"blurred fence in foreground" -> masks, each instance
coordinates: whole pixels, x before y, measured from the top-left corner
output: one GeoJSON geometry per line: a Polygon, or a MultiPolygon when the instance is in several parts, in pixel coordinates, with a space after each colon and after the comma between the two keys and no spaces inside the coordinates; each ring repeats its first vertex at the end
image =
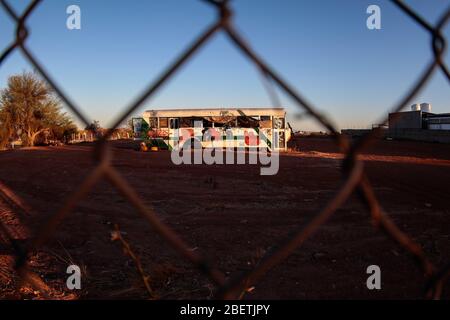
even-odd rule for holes
{"type": "MultiPolygon", "coordinates": [[[[229,278],[221,271],[195,251],[189,250],[190,246],[175,232],[157,217],[153,209],[148,207],[123,177],[111,165],[111,156],[107,142],[113,131],[109,131],[97,141],[94,153],[96,167],[66,200],[64,204],[41,229],[36,231],[35,235],[26,250],[18,246],[14,247],[16,254],[16,270],[25,282],[45,292],[46,286],[28,267],[28,253],[40,248],[55,232],[62,220],[70,214],[79,201],[86,196],[100,179],[107,179],[120,191],[150,225],[183,258],[188,260],[201,271],[206,274],[216,286],[216,298],[239,298],[242,292],[255,283],[275,266],[279,264],[307,239],[336,212],[351,195],[356,192],[365,204],[375,223],[376,227],[409,251],[423,270],[426,282],[424,295],[428,298],[440,298],[443,283],[449,275],[450,265],[437,269],[429,260],[421,247],[402,231],[389,217],[382,207],[365,173],[363,163],[357,159],[358,153],[372,142],[382,130],[381,126],[368,132],[359,140],[352,142],[338,132],[332,123],[264,61],[260,57],[241,36],[233,26],[233,13],[229,1],[203,0],[205,4],[215,7],[217,11],[217,20],[195,39],[187,49],[179,54],[178,58],[161,73],[148,88],[120,113],[113,128],[118,128],[132,113],[157,92],[166,81],[170,78],[185,64],[214,36],[219,32],[224,32],[231,43],[260,71],[267,83],[284,91],[305,112],[316,120],[328,131],[333,134],[337,144],[346,155],[343,161],[343,182],[331,200],[303,227],[294,228],[290,236],[274,246],[253,269],[242,275],[229,278]]],[[[435,72],[441,71],[450,82],[450,74],[442,58],[446,48],[446,41],[441,32],[450,18],[450,7],[444,12],[435,26],[430,24],[400,0],[391,0],[396,6],[425,30],[429,33],[433,59],[429,62],[412,87],[397,104],[393,105],[391,112],[399,111],[409,103],[427,83],[435,72]]],[[[17,24],[15,40],[0,56],[0,67],[12,52],[19,50],[31,65],[46,81],[81,122],[87,126],[90,122],[80,109],[52,78],[43,65],[36,58],[27,45],[28,32],[27,19],[43,0],[33,0],[21,15],[15,12],[8,1],[0,0],[3,9],[17,24]]],[[[15,235],[8,233],[8,227],[2,222],[0,230],[13,240],[15,235]]],[[[146,41],[139,38],[135,41],[146,41]]]]}

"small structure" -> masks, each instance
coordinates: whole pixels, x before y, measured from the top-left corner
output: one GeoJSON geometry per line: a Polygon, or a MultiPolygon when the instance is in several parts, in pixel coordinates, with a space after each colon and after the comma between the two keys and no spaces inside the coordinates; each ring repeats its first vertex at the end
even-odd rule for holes
{"type": "Polygon", "coordinates": [[[423,112],[420,110],[416,110],[412,111],[403,112],[389,113],[389,128],[394,130],[399,129],[420,129],[424,128],[423,116],[423,112]]]}
{"type": "Polygon", "coordinates": [[[432,130],[450,130],[450,113],[445,113],[441,114],[428,114],[424,115],[424,119],[427,129],[432,130]]]}
{"type": "Polygon", "coordinates": [[[427,103],[423,103],[421,104],[413,104],[411,107],[411,111],[391,113],[389,115],[389,129],[393,130],[404,129],[414,129],[437,130],[450,130],[450,113],[436,114],[432,113],[431,104],[427,103]]]}
{"type": "MultiPolygon", "coordinates": [[[[410,111],[390,113],[388,121],[388,127],[382,126],[378,126],[380,130],[378,130],[379,137],[397,140],[407,140],[427,142],[450,143],[450,113],[436,114],[431,112],[432,110],[431,104],[426,103],[420,104],[413,104],[410,111]]],[[[347,129],[341,130],[342,133],[355,138],[361,137],[367,134],[377,126],[372,126],[372,129],[347,129]]]]}
{"type": "Polygon", "coordinates": [[[134,133],[136,138],[149,138],[157,142],[158,147],[164,145],[170,150],[176,145],[181,145],[188,141],[192,144],[200,145],[204,148],[267,148],[271,150],[286,150],[288,141],[291,135],[291,131],[286,122],[286,111],[282,108],[210,108],[206,109],[176,109],[154,110],[145,111],[142,118],[133,118],[134,133]]]}

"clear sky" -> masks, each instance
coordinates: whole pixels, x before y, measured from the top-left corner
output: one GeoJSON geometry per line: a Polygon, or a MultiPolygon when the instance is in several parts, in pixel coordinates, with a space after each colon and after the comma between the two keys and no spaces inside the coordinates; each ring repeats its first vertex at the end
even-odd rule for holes
{"type": "MultiPolygon", "coordinates": [[[[339,127],[365,127],[374,123],[399,100],[431,59],[430,36],[388,0],[235,0],[230,3],[234,9],[236,25],[257,52],[315,106],[333,119],[339,127]],[[366,26],[367,8],[371,3],[381,6],[381,30],[368,30],[366,26]]],[[[28,45],[62,87],[90,118],[98,120],[107,127],[124,107],[139,93],[206,27],[216,19],[216,11],[204,2],[196,0],[126,0],[44,0],[30,17],[28,24],[31,30],[28,45]],[[72,4],[80,5],[82,15],[82,30],[68,30],[66,26],[66,7],[72,4]]],[[[272,105],[256,70],[231,44],[221,32],[209,43],[155,96],[147,101],[137,114],[147,109],[194,107],[256,107],[272,105]]],[[[435,112],[450,112],[450,87],[439,71],[415,102],[430,102],[435,112]]],[[[413,0],[405,2],[434,23],[449,4],[450,0],[413,0]]],[[[0,87],[4,87],[9,75],[32,69],[19,52],[15,52],[0,68],[0,87]]],[[[277,91],[295,129],[312,130],[320,128],[308,119],[298,120],[295,116],[299,111],[293,102],[282,93],[277,91]]],[[[15,32],[12,20],[0,9],[0,51],[12,41],[15,32]]],[[[23,10],[28,2],[24,0],[9,0],[17,10],[23,10]]],[[[450,39],[450,24],[444,34],[450,39]]]]}

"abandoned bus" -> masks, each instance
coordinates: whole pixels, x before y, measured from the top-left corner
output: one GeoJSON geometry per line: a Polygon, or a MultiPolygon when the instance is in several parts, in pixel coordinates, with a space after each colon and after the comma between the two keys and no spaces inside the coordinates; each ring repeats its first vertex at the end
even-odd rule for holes
{"type": "Polygon", "coordinates": [[[141,138],[156,141],[158,146],[171,150],[176,146],[182,146],[187,140],[192,145],[199,145],[203,148],[266,148],[272,151],[281,151],[286,150],[288,141],[291,135],[291,130],[287,127],[285,110],[281,108],[215,108],[211,109],[179,109],[153,110],[145,111],[142,118],[133,118],[133,126],[136,138],[141,138]]]}

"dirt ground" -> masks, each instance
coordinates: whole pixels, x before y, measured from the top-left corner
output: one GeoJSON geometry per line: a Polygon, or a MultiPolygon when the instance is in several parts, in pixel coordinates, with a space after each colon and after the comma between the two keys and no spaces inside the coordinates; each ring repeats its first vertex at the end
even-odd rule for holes
{"type": "MultiPolygon", "coordinates": [[[[334,194],[341,181],[341,156],[330,139],[298,139],[299,151],[281,155],[279,173],[274,176],[259,176],[260,165],[173,165],[168,151],[142,153],[134,150],[130,141],[113,141],[113,165],[128,181],[146,203],[152,206],[160,217],[186,240],[193,249],[209,257],[228,276],[252,267],[269,248],[319,211],[334,194]]],[[[124,254],[120,242],[111,241],[111,233],[117,223],[124,238],[141,260],[153,291],[160,299],[210,299],[214,289],[208,279],[175,253],[123,197],[106,181],[101,181],[63,222],[51,242],[30,258],[32,269],[53,289],[55,299],[111,299],[145,299],[149,297],[133,260],[124,254]],[[82,271],[82,290],[73,292],[65,289],[66,269],[69,264],[79,265],[82,271]]],[[[422,298],[423,273],[406,252],[372,225],[368,212],[357,197],[352,197],[332,218],[286,260],[261,279],[244,298],[249,299],[390,299],[422,298]],[[373,264],[381,266],[382,290],[368,290],[366,286],[366,268],[373,264]]],[[[449,263],[450,254],[450,208],[449,203],[450,161],[450,145],[399,141],[380,141],[362,155],[369,176],[382,205],[400,227],[420,243],[437,267],[449,263]]],[[[75,145],[60,147],[42,147],[0,152],[0,220],[23,246],[80,184],[93,167],[92,145],[75,145]]],[[[4,233],[0,230],[0,299],[42,298],[41,294],[20,283],[13,270],[14,252],[4,233]]],[[[447,282],[443,297],[450,298],[450,286],[447,282]]]]}

